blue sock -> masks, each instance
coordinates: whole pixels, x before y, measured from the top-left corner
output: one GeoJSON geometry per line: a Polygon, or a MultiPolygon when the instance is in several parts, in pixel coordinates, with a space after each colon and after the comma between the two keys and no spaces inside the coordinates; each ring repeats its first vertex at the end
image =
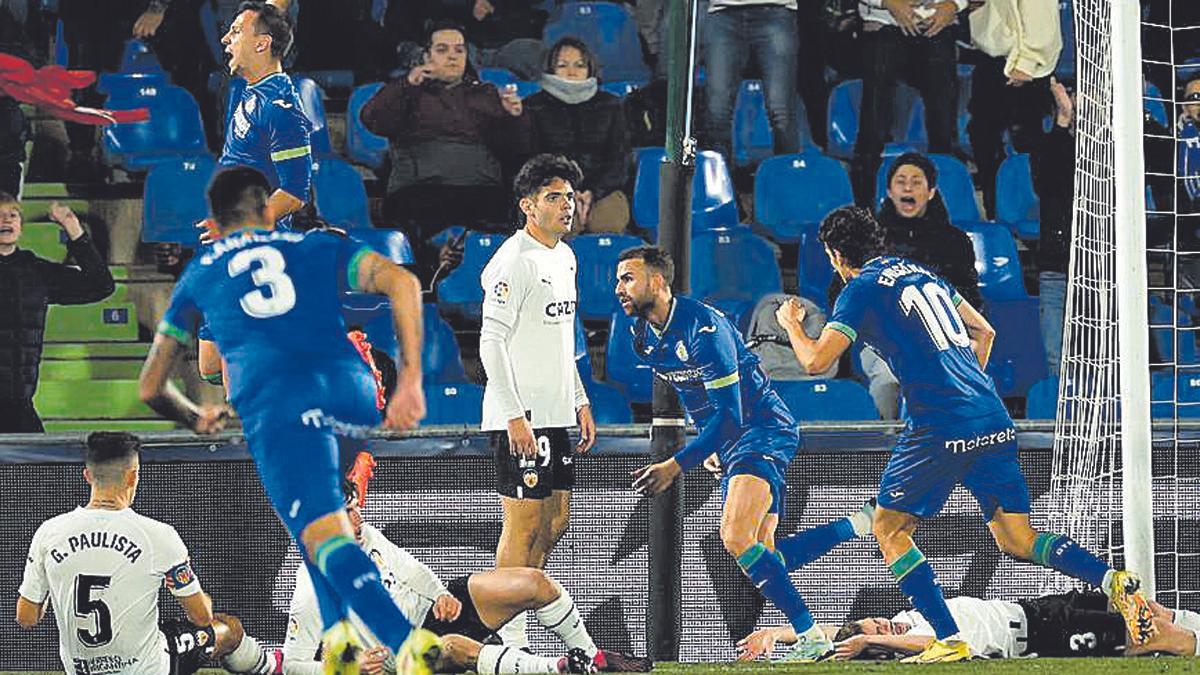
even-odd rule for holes
{"type": "Polygon", "coordinates": [[[1096,587],[1101,587],[1106,573],[1111,569],[1109,565],[1088,551],[1079,546],[1077,542],[1066,536],[1048,533],[1038,533],[1034,543],[1031,558],[1033,562],[1054,569],[1074,578],[1082,580],[1096,587]]]}
{"type": "Polygon", "coordinates": [[[737,557],[737,562],[744,572],[765,597],[784,613],[798,635],[810,629],[814,624],[813,618],[803,599],[792,584],[782,560],[759,542],[737,557]]]}
{"type": "Polygon", "coordinates": [[[380,580],[378,569],[361,548],[350,538],[343,535],[338,535],[323,543],[316,552],[316,562],[329,584],[341,599],[348,604],[380,642],[397,653],[413,628],[392,599],[380,580]]]}
{"type": "Polygon", "coordinates": [[[794,571],[816,560],[840,544],[855,538],[855,533],[848,518],[841,518],[832,522],[802,531],[777,541],[776,550],[782,557],[788,571],[794,571]]]}
{"type": "Polygon", "coordinates": [[[314,563],[308,560],[306,555],[304,561],[317,599],[322,621],[323,633],[347,616],[345,605],[333,590],[323,574],[314,563]]]}
{"type": "Polygon", "coordinates": [[[933,570],[920,550],[915,545],[889,566],[897,580],[899,588],[910,600],[913,606],[934,628],[938,640],[944,639],[960,632],[957,624],[949,610],[933,570]]]}

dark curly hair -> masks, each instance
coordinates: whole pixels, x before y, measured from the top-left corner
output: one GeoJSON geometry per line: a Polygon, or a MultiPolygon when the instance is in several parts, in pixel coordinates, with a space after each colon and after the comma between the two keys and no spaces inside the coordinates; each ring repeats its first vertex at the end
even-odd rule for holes
{"type": "Polygon", "coordinates": [[[283,10],[262,0],[246,0],[239,5],[237,15],[248,10],[257,13],[254,30],[256,35],[266,34],[272,38],[271,47],[271,55],[277,59],[284,59],[293,44],[293,28],[290,15],[283,10]]]}
{"type": "MultiPolygon", "coordinates": [[[[535,196],[538,191],[557,178],[569,182],[574,189],[582,189],[583,173],[576,162],[562,155],[543,153],[534,156],[523,165],[514,179],[513,188],[513,196],[517,201],[535,196]]],[[[521,225],[524,225],[525,215],[518,208],[518,217],[521,225]]]]}
{"type": "Polygon", "coordinates": [[[859,268],[869,260],[883,253],[885,249],[883,230],[868,210],[857,206],[842,206],[830,212],[821,223],[818,237],[830,250],[840,254],[850,267],[859,268]]]}

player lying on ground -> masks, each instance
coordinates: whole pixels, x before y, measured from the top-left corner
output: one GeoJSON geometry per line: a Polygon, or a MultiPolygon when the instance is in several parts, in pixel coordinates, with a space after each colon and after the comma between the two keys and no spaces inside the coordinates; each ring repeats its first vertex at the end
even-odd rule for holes
{"type": "Polygon", "coordinates": [[[1130,572],[1117,571],[1064,535],[1036,532],[1029,523],[1030,496],[1018,463],[1016,430],[985,369],[996,333],[989,323],[944,280],[923,266],[903,258],[884,255],[883,231],[868,211],[854,206],[833,210],[820,225],[819,235],[834,270],[847,282],[818,341],[808,337],[801,328],[805,313],[798,301],[785,302],[775,315],[787,332],[796,356],[808,372],[823,372],[859,337],[882,355],[901,384],[906,423],[881,478],[873,530],[881,550],[902,591],[936,629],[937,641],[913,660],[923,662],[964,660],[970,656],[969,645],[962,639],[929,563],[912,540],[919,519],[937,515],[958,482],[973,494],[1001,552],[1043,565],[1104,590],[1123,615],[1136,645],[1148,640],[1154,631],[1149,604],[1139,593],[1140,581],[1130,572]]]}
{"type": "MultiPolygon", "coordinates": [[[[612,671],[650,671],[650,660],[598,649],[589,635],[571,596],[560,584],[536,568],[501,568],[459,577],[444,586],[431,569],[362,520],[358,487],[347,480],[343,486],[347,510],[358,541],[378,567],[385,587],[413,625],[428,629],[442,637],[443,651],[435,669],[439,672],[474,670],[481,673],[546,673],[612,671]],[[514,616],[532,609],[538,620],[570,649],[567,657],[553,658],[534,655],[520,649],[483,643],[496,635],[496,631],[514,616]]],[[[310,580],[304,569],[300,569],[291,603],[288,632],[284,648],[284,671],[289,675],[316,675],[322,666],[317,662],[320,634],[319,616],[310,580]]],[[[385,666],[389,654],[378,647],[366,650],[358,659],[363,672],[375,673],[385,666]]]]}
{"type": "Polygon", "coordinates": [[[242,421],[248,445],[267,496],[302,552],[318,599],[325,634],[324,657],[328,673],[353,668],[362,644],[347,619],[351,607],[382,643],[397,654],[401,671],[428,672],[440,646],[435,635],[412,628],[379,580],[377,568],[357,544],[341,497],[337,437],[367,435],[380,421],[375,378],[346,337],[347,330],[340,312],[342,293],[347,289],[387,295],[405,363],[386,411],[385,425],[400,431],[415,426],[425,414],[420,365],[422,320],[419,281],[411,274],[355,242],[326,232],[297,233],[271,230],[266,205],[271,188],[263,174],[246,166],[219,171],[208,188],[209,209],[222,237],[193,258],[177,284],[140,376],[141,399],[162,415],[204,433],[221,429],[227,410],[220,406],[198,406],[169,383],[169,373],[202,322],[206,322],[230,370],[230,399],[242,421]]]}
{"type": "Polygon", "coordinates": [[[267,651],[243,631],[237,617],[213,613],[211,602],[193,571],[186,547],[173,527],[138,514],[132,508],[139,481],[140,441],[130,433],[95,432],[88,436],[84,472],[91,494],[87,505],[43,522],[33,537],[16,606],[16,621],[24,628],[32,628],[42,620],[49,600],[53,603],[60,642],[60,655],[67,673],[110,672],[181,675],[194,674],[207,659],[219,663],[230,672],[266,675],[278,672],[281,660],[278,650],[267,651]],[[157,599],[164,585],[183,608],[188,619],[160,621],[157,599]]]}
{"type": "MultiPolygon", "coordinates": [[[[985,600],[962,596],[947,600],[947,604],[965,640],[974,654],[990,658],[1132,656],[1159,653],[1200,657],[1200,615],[1186,610],[1172,610],[1152,602],[1155,635],[1143,644],[1135,646],[1122,616],[1109,611],[1109,598],[1098,591],[1073,592],[1015,601],[985,600]]],[[[919,611],[909,610],[890,618],[874,617],[848,622],[842,626],[822,625],[835,641],[834,659],[884,660],[921,653],[936,640],[935,630],[919,611]]],[[[771,655],[776,643],[791,644],[796,638],[793,628],[787,625],[757,630],[739,642],[739,661],[771,655]]]]}

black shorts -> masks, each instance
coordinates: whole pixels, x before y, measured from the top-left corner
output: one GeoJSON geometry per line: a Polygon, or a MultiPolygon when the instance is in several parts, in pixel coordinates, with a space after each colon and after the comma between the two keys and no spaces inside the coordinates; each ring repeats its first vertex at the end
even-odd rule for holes
{"type": "Polygon", "coordinates": [[[1108,599],[1103,593],[1071,591],[1065,594],[1044,596],[1017,602],[1025,611],[1028,623],[1027,629],[1028,643],[1026,653],[1035,653],[1041,657],[1118,656],[1122,654],[1126,643],[1126,627],[1122,616],[1108,611],[1108,599]]]}
{"type": "Polygon", "coordinates": [[[535,458],[528,460],[510,454],[507,431],[493,431],[490,438],[497,468],[497,490],[499,494],[519,499],[543,499],[550,496],[552,490],[572,490],[575,482],[574,451],[566,428],[544,428],[533,431],[539,451],[535,458]]]}
{"type": "Polygon", "coordinates": [[[463,576],[451,580],[447,585],[447,590],[461,602],[462,607],[458,617],[451,622],[435,619],[432,608],[428,611],[423,624],[424,628],[439,636],[453,634],[465,636],[481,643],[486,642],[495,635],[495,631],[485,625],[481,619],[470,595],[468,586],[469,576],[463,576]]]}
{"type": "Polygon", "coordinates": [[[160,622],[159,630],[165,635],[170,662],[170,675],[191,675],[197,672],[204,663],[212,654],[216,645],[215,631],[211,626],[198,627],[187,621],[171,619],[160,622]]]}

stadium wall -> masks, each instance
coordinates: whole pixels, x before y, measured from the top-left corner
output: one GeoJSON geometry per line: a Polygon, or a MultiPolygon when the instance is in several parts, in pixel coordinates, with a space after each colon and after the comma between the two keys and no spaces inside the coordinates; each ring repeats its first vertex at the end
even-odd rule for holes
{"type": "MultiPolygon", "coordinates": [[[[150,443],[144,456],[136,510],[174,525],[187,543],[200,578],[218,610],[239,615],[250,633],[269,643],[281,643],[286,631],[288,605],[299,557],[267,503],[244,447],[237,442],[200,446],[192,437],[150,443]]],[[[379,461],[365,512],[366,519],[433,568],[443,580],[491,567],[500,528],[500,503],[493,490],[493,465],[483,437],[458,430],[438,437],[372,442],[379,461]]],[[[577,461],[578,488],[572,500],[572,524],[552,557],[547,570],[571,591],[599,645],[644,654],[646,649],[648,504],[629,489],[629,473],[646,462],[649,445],[644,430],[627,430],[625,437],[604,437],[598,451],[577,461]]],[[[0,670],[59,669],[53,617],[32,631],[22,631],[11,619],[29,542],[39,522],[87,502],[87,487],[80,474],[78,437],[32,446],[0,440],[0,614],[0,670]]],[[[735,641],[757,625],[783,623],[782,614],[767,606],[724,551],[719,536],[720,485],[704,471],[685,477],[682,661],[731,660],[735,641]]],[[[873,493],[893,438],[889,432],[826,429],[806,432],[806,449],[788,469],[789,493],[780,534],[819,524],[854,510],[873,493]]],[[[990,539],[973,499],[958,489],[945,510],[917,533],[917,543],[932,561],[948,594],[1013,598],[1035,596],[1047,580],[1043,571],[1002,557],[990,539]]],[[[840,622],[849,617],[894,613],[907,605],[869,539],[848,543],[793,576],[820,621],[840,622]]],[[[1050,470],[1049,433],[1021,432],[1022,461],[1034,498],[1034,524],[1042,521],[1050,470]]],[[[1188,520],[1160,523],[1161,532],[1195,548],[1200,528],[1200,495],[1186,493],[1188,520]]],[[[534,647],[551,654],[562,650],[539,626],[533,635],[534,647]]],[[[1185,595],[1184,605],[1200,611],[1200,595],[1185,595]]],[[[178,614],[173,601],[163,596],[164,615],[178,614]]],[[[1200,569],[1183,570],[1195,591],[1200,569]]],[[[1200,467],[1189,467],[1189,474],[1200,477],[1200,467]]]]}

